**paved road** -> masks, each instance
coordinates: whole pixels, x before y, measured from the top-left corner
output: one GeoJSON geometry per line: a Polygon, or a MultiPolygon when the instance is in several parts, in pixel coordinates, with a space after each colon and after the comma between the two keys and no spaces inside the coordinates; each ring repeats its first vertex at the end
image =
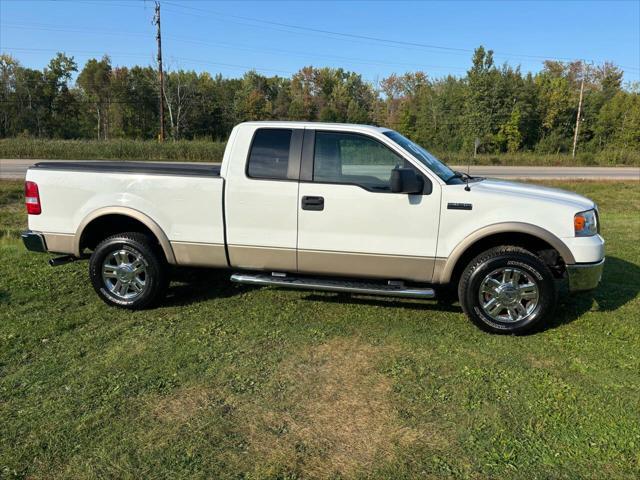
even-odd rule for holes
{"type": "MultiPolygon", "coordinates": [[[[640,180],[640,168],[636,167],[522,167],[486,166],[471,166],[471,175],[510,179],[520,178],[527,179],[594,179],[617,180],[640,180]]],[[[27,168],[39,160],[11,159],[0,159],[0,179],[23,179],[27,168]]],[[[458,166],[452,168],[466,172],[466,167],[458,166]]]]}
{"type": "MultiPolygon", "coordinates": [[[[595,180],[599,179],[612,180],[640,180],[640,168],[636,167],[559,167],[499,166],[472,166],[470,170],[472,175],[499,178],[515,179],[519,178],[528,179],[590,179],[595,180]]],[[[453,166],[455,170],[466,172],[468,168],[461,166],[453,166]]]]}

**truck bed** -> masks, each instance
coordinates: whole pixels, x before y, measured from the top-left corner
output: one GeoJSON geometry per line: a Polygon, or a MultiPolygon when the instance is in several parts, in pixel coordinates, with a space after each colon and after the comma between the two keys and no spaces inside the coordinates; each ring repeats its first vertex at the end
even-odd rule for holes
{"type": "Polygon", "coordinates": [[[155,162],[123,161],[97,161],[85,160],[83,161],[61,161],[37,162],[31,169],[48,170],[57,170],[91,172],[120,173],[162,175],[191,176],[208,177],[220,177],[220,165],[208,163],[155,162]]]}
{"type": "Polygon", "coordinates": [[[29,215],[29,230],[45,233],[48,244],[65,244],[53,251],[78,255],[82,229],[93,219],[106,215],[128,216],[155,226],[166,238],[178,264],[225,266],[223,201],[224,181],[220,174],[220,166],[212,164],[193,164],[166,162],[90,161],[47,161],[38,163],[27,171],[26,180],[37,183],[42,207],[42,215],[29,215]]]}

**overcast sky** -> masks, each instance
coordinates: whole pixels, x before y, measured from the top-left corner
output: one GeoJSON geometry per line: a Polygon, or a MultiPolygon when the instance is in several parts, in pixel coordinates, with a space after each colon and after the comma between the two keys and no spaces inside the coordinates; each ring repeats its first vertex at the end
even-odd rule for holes
{"type": "MultiPolygon", "coordinates": [[[[640,81],[640,1],[612,2],[559,1],[519,2],[386,2],[382,1],[322,2],[260,2],[188,1],[162,1],[163,54],[168,67],[221,73],[225,76],[241,76],[244,71],[253,68],[267,75],[289,75],[305,65],[341,67],[361,73],[367,80],[374,81],[395,72],[422,70],[434,78],[448,74],[463,75],[469,66],[472,50],[481,44],[494,50],[497,61],[521,66],[523,71],[539,71],[543,58],[592,60],[596,62],[610,60],[624,68],[626,81],[640,81]]],[[[114,65],[151,64],[155,53],[155,28],[152,24],[154,2],[137,0],[91,1],[52,1],[0,0],[0,51],[11,54],[28,67],[42,68],[57,50],[74,56],[81,67],[88,58],[109,54],[114,65]]]]}

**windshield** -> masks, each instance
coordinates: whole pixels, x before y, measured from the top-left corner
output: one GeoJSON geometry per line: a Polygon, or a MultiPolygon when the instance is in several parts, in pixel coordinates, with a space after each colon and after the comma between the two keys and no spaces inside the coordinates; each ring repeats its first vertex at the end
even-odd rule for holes
{"type": "Polygon", "coordinates": [[[411,141],[397,132],[393,131],[385,131],[384,134],[410,153],[423,164],[446,182],[455,176],[455,172],[451,169],[432,154],[422,147],[411,141]]]}

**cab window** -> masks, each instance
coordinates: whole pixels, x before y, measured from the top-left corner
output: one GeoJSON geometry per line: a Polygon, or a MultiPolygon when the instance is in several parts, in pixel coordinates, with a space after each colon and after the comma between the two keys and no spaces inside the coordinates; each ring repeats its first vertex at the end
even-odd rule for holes
{"type": "Polygon", "coordinates": [[[288,179],[289,161],[292,133],[291,129],[265,129],[260,129],[255,132],[249,156],[247,171],[249,177],[254,178],[284,180],[288,179]]]}
{"type": "Polygon", "coordinates": [[[313,172],[313,182],[349,184],[357,185],[371,191],[390,191],[390,178],[392,169],[397,166],[406,166],[404,159],[378,141],[363,135],[349,133],[331,132],[316,132],[313,172]]]}

